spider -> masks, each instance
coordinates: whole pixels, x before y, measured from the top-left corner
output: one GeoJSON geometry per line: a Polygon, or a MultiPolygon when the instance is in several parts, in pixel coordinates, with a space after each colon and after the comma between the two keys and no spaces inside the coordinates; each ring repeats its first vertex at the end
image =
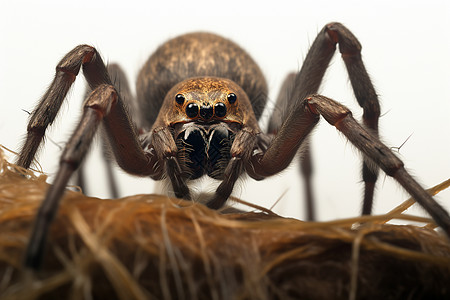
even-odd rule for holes
{"type": "MultiPolygon", "coordinates": [[[[267,85],[260,69],[249,55],[232,41],[210,33],[191,33],[174,38],[161,45],[142,67],[137,80],[137,98],[131,97],[120,69],[117,65],[106,67],[96,49],[87,45],[76,46],[57,65],[55,78],[31,115],[27,130],[27,137],[16,164],[26,168],[30,166],[45,134],[46,129],[53,121],[81,67],[91,92],[83,104],[82,118],[62,153],[58,173],[38,212],[25,257],[25,267],[38,269],[42,257],[47,233],[67,183],[85,156],[99,125],[103,125],[111,150],[119,166],[128,173],[140,176],[148,176],[155,180],[168,178],[177,197],[187,199],[193,198],[187,183],[205,175],[221,181],[216,190],[205,205],[213,209],[221,208],[232,193],[236,181],[244,172],[258,181],[283,170],[290,164],[301,146],[308,155],[306,140],[321,116],[340,131],[364,154],[363,175],[365,186],[363,213],[368,215],[371,211],[373,192],[379,168],[394,178],[424,207],[450,237],[450,216],[405,170],[402,162],[378,138],[378,121],[380,110],[377,96],[361,59],[361,46],[355,36],[340,23],[329,23],[319,32],[308,53],[300,71],[287,77],[277,102],[278,107],[287,108],[284,115],[278,110],[272,115],[267,132],[261,130],[258,123],[267,99],[267,85]],[[337,44],[347,68],[357,102],[364,110],[362,127],[347,108],[332,99],[316,94],[329,63],[336,49],[337,44]],[[114,74],[124,86],[120,94],[111,79],[114,74]]],[[[308,182],[309,162],[306,158],[302,168],[308,182]]]]}

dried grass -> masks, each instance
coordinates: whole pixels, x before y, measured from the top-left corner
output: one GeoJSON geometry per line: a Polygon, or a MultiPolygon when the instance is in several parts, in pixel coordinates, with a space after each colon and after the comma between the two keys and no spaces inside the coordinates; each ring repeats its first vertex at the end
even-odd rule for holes
{"type": "MultiPolygon", "coordinates": [[[[450,244],[447,238],[435,230],[432,220],[402,214],[405,207],[397,208],[387,215],[364,217],[328,222],[307,222],[279,217],[269,212],[257,212],[221,214],[202,205],[158,195],[140,195],[114,200],[87,197],[79,192],[67,190],[56,219],[53,223],[42,270],[37,275],[22,268],[23,254],[36,211],[48,187],[45,175],[22,169],[6,161],[2,152],[0,158],[0,299],[292,299],[432,299],[450,299],[450,244]],[[424,222],[423,226],[385,224],[393,218],[424,222]]],[[[450,184],[447,182],[430,192],[435,193],[450,184]]]]}

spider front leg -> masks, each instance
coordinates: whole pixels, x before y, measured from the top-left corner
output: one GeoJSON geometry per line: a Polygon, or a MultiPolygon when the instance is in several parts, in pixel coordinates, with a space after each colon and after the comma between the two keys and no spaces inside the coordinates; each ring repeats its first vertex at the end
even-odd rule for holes
{"type": "MultiPolygon", "coordinates": [[[[292,74],[287,77],[277,100],[278,109],[271,118],[268,133],[276,133],[281,126],[283,121],[282,111],[287,111],[291,104],[298,99],[303,99],[308,95],[317,93],[323,77],[338,44],[343,61],[344,61],[356,99],[363,110],[363,124],[370,129],[374,136],[378,136],[378,121],[380,113],[379,101],[375,90],[363,63],[361,55],[361,45],[351,31],[341,24],[334,22],[326,25],[319,33],[310,48],[300,71],[296,74],[292,74]]],[[[362,176],[365,185],[362,214],[371,214],[375,185],[379,169],[373,167],[369,168],[366,162],[363,162],[362,176]]],[[[302,158],[302,172],[305,176],[305,183],[307,195],[308,211],[308,219],[314,219],[310,182],[311,170],[312,166],[309,161],[309,146],[305,145],[304,152],[308,155],[302,158]]]]}
{"type": "Polygon", "coordinates": [[[312,111],[321,115],[332,125],[333,125],[346,136],[348,140],[360,150],[365,156],[370,161],[380,168],[388,175],[394,178],[431,216],[434,220],[445,232],[450,238],[450,217],[447,211],[434,200],[412,177],[405,169],[402,161],[385,145],[376,137],[371,133],[362,127],[352,116],[351,112],[344,106],[337,102],[322,96],[315,95],[306,99],[308,106],[312,111]]]}
{"type": "Polygon", "coordinates": [[[76,47],[65,56],[57,65],[56,70],[55,78],[35,109],[32,113],[27,129],[27,136],[16,164],[28,169],[44,137],[47,128],[54,120],[81,67],[83,67],[84,74],[91,89],[93,90],[101,84],[112,84],[103,62],[98,52],[93,47],[86,45],[81,45],[76,47]]]}
{"type": "Polygon", "coordinates": [[[353,117],[349,109],[334,100],[318,95],[313,95],[301,101],[297,101],[296,105],[265,152],[252,156],[251,165],[256,174],[270,176],[282,170],[281,166],[287,166],[295,155],[301,143],[316,124],[320,114],[324,117],[328,123],[334,126],[345,135],[350,142],[364,154],[365,158],[382,169],[385,173],[398,181],[402,186],[431,216],[440,227],[445,231],[446,235],[450,237],[450,217],[447,211],[438,204],[411,176],[405,169],[402,161],[374,135],[359,124],[353,117]]]}
{"type": "MultiPolygon", "coordinates": [[[[128,104],[127,107],[133,117],[134,124],[141,124],[139,121],[138,116],[135,112],[136,110],[135,99],[132,95],[125,73],[118,64],[113,63],[106,66],[109,76],[120,94],[122,99],[128,104]]],[[[120,195],[116,177],[114,173],[107,139],[106,141],[106,136],[102,135],[100,144],[104,166],[106,171],[106,181],[108,184],[108,188],[111,198],[115,199],[119,198],[120,195]]],[[[75,184],[80,187],[84,194],[88,195],[89,191],[85,177],[86,169],[85,170],[86,164],[84,161],[80,166],[75,175],[75,184]]],[[[87,99],[92,90],[88,87],[86,89],[84,98],[87,99]]]]}
{"type": "MultiPolygon", "coordinates": [[[[311,221],[316,220],[315,207],[315,202],[313,184],[312,180],[313,168],[311,149],[309,142],[305,142],[302,148],[302,153],[300,161],[300,171],[302,175],[305,199],[306,220],[311,221]]],[[[295,86],[295,82],[297,75],[296,73],[291,73],[285,78],[276,101],[277,105],[277,109],[272,114],[269,123],[268,133],[272,135],[276,134],[283,122],[282,118],[283,118],[282,112],[287,111],[292,91],[295,86]]],[[[307,89],[316,92],[314,87],[307,89]]],[[[299,88],[306,88],[302,83],[299,88]]],[[[302,92],[305,96],[309,93],[302,92]]]]}
{"type": "Polygon", "coordinates": [[[49,188],[47,192],[46,197],[39,209],[25,255],[25,266],[30,268],[37,269],[41,262],[45,245],[48,229],[57,211],[60,200],[67,184],[73,173],[78,167],[85,156],[103,116],[111,110],[111,106],[117,101],[117,95],[111,86],[105,85],[98,88],[93,92],[86,102],[81,120],[77,128],[66,146],[64,151],[60,159],[60,166],[55,181],[49,188]],[[100,98],[100,102],[104,104],[100,106],[92,101],[100,98]]]}
{"type": "Polygon", "coordinates": [[[55,181],[49,188],[45,198],[39,209],[25,255],[25,266],[34,269],[38,268],[42,259],[48,229],[57,211],[64,190],[73,173],[79,166],[86,154],[100,123],[104,125],[112,150],[119,165],[126,171],[133,174],[144,176],[158,176],[159,170],[155,167],[157,163],[157,157],[151,153],[143,150],[136,136],[135,131],[127,114],[122,100],[112,85],[99,85],[90,95],[84,104],[82,117],[75,131],[66,146],[60,160],[60,166],[55,181]]]}

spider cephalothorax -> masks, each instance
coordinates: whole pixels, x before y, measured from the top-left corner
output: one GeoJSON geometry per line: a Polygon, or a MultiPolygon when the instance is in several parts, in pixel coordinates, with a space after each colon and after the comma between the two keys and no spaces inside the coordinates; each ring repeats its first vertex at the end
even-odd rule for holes
{"type": "Polygon", "coordinates": [[[153,128],[166,126],[170,128],[178,150],[176,155],[183,172],[183,178],[188,180],[200,178],[204,174],[216,179],[223,179],[225,170],[231,158],[230,150],[236,133],[244,127],[250,126],[258,132],[259,128],[248,97],[245,92],[235,83],[228,79],[212,77],[200,77],[186,80],[173,87],[167,95],[153,128]]]}
{"type": "MultiPolygon", "coordinates": [[[[267,100],[267,85],[261,70],[247,52],[229,40],[210,33],[195,33],[179,36],[161,45],[143,66],[137,80],[137,97],[132,97],[127,87],[127,82],[118,67],[106,68],[99,54],[92,46],[80,45],[67,54],[58,64],[55,79],[37,107],[33,112],[28,127],[28,135],[18,161],[19,165],[29,168],[48,125],[52,123],[69,89],[81,67],[92,91],[84,105],[82,119],[63,152],[58,173],[38,213],[26,256],[26,266],[35,268],[39,265],[48,228],[57,209],[57,205],[68,181],[83,159],[99,125],[103,123],[110,147],[119,166],[129,173],[156,179],[168,178],[177,197],[191,199],[188,181],[206,175],[221,181],[206,205],[215,209],[222,207],[232,193],[236,181],[243,172],[255,179],[260,180],[284,170],[291,162],[301,146],[307,148],[305,141],[321,116],[345,135],[364,155],[363,178],[365,185],[363,213],[370,213],[378,167],[397,180],[430,214],[450,237],[450,216],[405,170],[401,161],[377,137],[380,109],[377,96],[361,58],[361,46],[356,38],[349,30],[339,23],[330,23],[323,28],[313,43],[298,74],[288,76],[277,101],[279,108],[272,117],[267,131],[260,130],[257,122],[267,100]],[[363,121],[369,131],[359,124],[348,109],[334,100],[316,94],[329,63],[337,46],[342,54],[357,101],[364,110],[363,121]],[[113,74],[122,87],[119,94],[111,79],[113,74]]],[[[305,162],[304,174],[311,174],[305,162]]]]}

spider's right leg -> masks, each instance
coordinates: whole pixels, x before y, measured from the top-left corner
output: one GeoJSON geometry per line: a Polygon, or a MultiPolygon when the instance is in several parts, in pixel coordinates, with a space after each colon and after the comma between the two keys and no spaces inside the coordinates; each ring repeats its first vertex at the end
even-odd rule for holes
{"type": "MultiPolygon", "coordinates": [[[[311,46],[301,69],[297,74],[292,85],[289,97],[280,98],[285,103],[277,103],[281,110],[299,99],[303,99],[307,96],[317,92],[325,72],[338,44],[343,59],[350,79],[355,96],[359,104],[363,109],[363,123],[374,135],[378,137],[378,120],[380,113],[380,108],[378,98],[364,65],[361,56],[361,45],[357,39],[346,27],[339,23],[329,23],[319,33],[311,46]]],[[[369,168],[367,163],[364,161],[363,166],[362,174],[365,187],[362,214],[371,214],[375,184],[377,179],[378,168],[374,166],[369,168]]],[[[284,117],[276,117],[271,123],[272,130],[280,128],[284,117]]]]}
{"type": "Polygon", "coordinates": [[[118,100],[118,96],[113,87],[109,85],[103,85],[95,89],[85,103],[81,120],[72,136],[66,146],[60,160],[60,164],[57,175],[54,182],[47,191],[46,196],[39,209],[25,255],[25,266],[30,268],[37,269],[41,262],[46,240],[48,229],[57,211],[60,200],[67,184],[74,171],[78,168],[86,153],[100,123],[104,117],[111,109],[118,100]]]}
{"type": "MultiPolygon", "coordinates": [[[[128,81],[124,72],[118,64],[108,64],[107,71],[114,85],[117,89],[125,105],[130,112],[131,116],[133,116],[132,121],[135,123],[140,124],[139,120],[137,120],[138,114],[136,113],[135,100],[131,92],[128,81]]],[[[104,137],[106,136],[101,135],[102,139],[101,140],[102,159],[103,159],[106,172],[106,180],[108,185],[111,198],[119,198],[119,190],[116,178],[113,169],[113,158],[110,150],[108,146],[108,142],[104,137]]],[[[89,194],[86,184],[85,173],[85,160],[76,171],[76,185],[80,187],[83,192],[87,195],[89,194]]],[[[92,91],[89,87],[85,92],[85,100],[92,91]]]]}
{"type": "Polygon", "coordinates": [[[141,143],[138,139],[132,124],[125,109],[122,99],[113,86],[109,85],[99,85],[90,95],[84,104],[82,117],[75,131],[67,144],[61,157],[58,172],[55,178],[55,182],[48,188],[46,196],[39,209],[27,249],[25,259],[25,265],[30,268],[37,269],[41,262],[48,230],[57,211],[59,203],[69,179],[79,166],[86,154],[100,123],[103,123],[116,159],[120,167],[129,173],[142,176],[161,177],[163,171],[154,166],[159,166],[158,158],[155,153],[142,148],[141,143]]]}
{"type": "Polygon", "coordinates": [[[65,56],[57,65],[55,77],[51,84],[35,109],[32,113],[27,129],[27,136],[20,153],[17,164],[25,168],[29,168],[44,137],[46,129],[54,120],[69,90],[78,74],[81,67],[83,67],[83,72],[92,91],[101,84],[107,84],[112,85],[104,64],[98,52],[93,47],[86,45],[81,45],[76,47],[65,56]]]}
{"type": "MultiPolygon", "coordinates": [[[[117,89],[126,107],[130,110],[133,117],[133,122],[136,122],[136,114],[134,113],[136,109],[134,105],[134,97],[132,96],[129,84],[124,72],[120,66],[116,64],[109,64],[106,68],[113,84],[117,89]]],[[[109,142],[104,137],[104,135],[101,135],[102,139],[101,141],[102,159],[104,163],[106,171],[106,180],[108,184],[110,196],[111,198],[115,199],[119,198],[119,190],[116,178],[114,175],[112,159],[107,143],[109,142]]],[[[75,184],[80,187],[84,194],[88,195],[89,193],[86,183],[85,172],[85,159],[76,172],[76,177],[75,184]]],[[[89,87],[85,92],[85,99],[87,99],[92,91],[89,87]]]]}

